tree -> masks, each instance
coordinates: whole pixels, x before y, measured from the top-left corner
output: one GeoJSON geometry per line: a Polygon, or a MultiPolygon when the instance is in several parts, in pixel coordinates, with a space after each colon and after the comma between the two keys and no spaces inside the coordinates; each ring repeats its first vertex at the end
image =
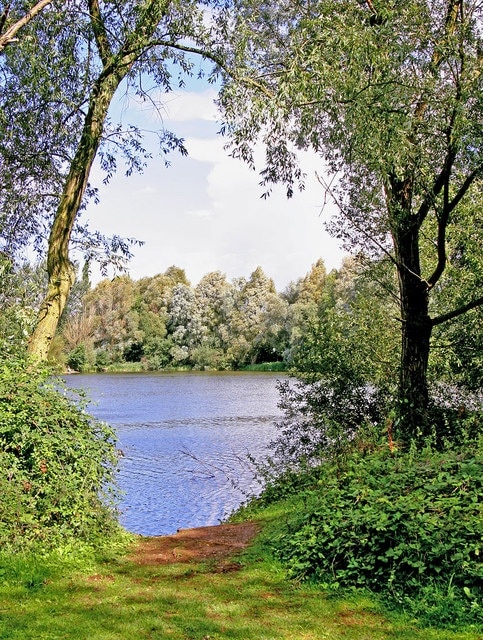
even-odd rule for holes
{"type": "Polygon", "coordinates": [[[465,224],[473,225],[481,214],[474,200],[481,187],[483,164],[483,131],[479,125],[483,110],[482,6],[474,0],[417,0],[389,5],[378,0],[319,0],[315,2],[282,1],[275,5],[253,0],[239,0],[231,37],[240,77],[250,78],[250,83],[227,75],[219,101],[226,121],[224,130],[231,135],[234,153],[253,164],[253,149],[261,135],[266,147],[266,165],[262,172],[262,182],[269,191],[271,182],[284,181],[289,194],[304,181],[297,162],[297,149],[313,149],[319,153],[332,180],[320,178],[328,194],[337,202],[340,214],[331,228],[350,248],[377,257],[386,256],[393,262],[398,276],[401,344],[398,390],[398,434],[405,442],[430,435],[432,426],[429,413],[428,366],[432,329],[483,304],[481,283],[462,301],[448,300],[448,307],[435,316],[430,315],[430,300],[436,290],[449,286],[446,270],[450,229],[460,224],[460,210],[465,207],[465,224]]]}
{"type": "Polygon", "coordinates": [[[199,346],[193,351],[192,356],[193,365],[201,368],[222,369],[229,367],[225,354],[229,345],[230,333],[228,324],[230,315],[233,308],[233,301],[234,287],[226,280],[226,276],[219,271],[214,271],[204,275],[195,288],[195,295],[197,311],[201,322],[202,338],[199,346]]]}
{"type": "Polygon", "coordinates": [[[135,295],[135,283],[127,276],[120,276],[111,280],[103,280],[91,291],[89,291],[84,299],[84,308],[83,315],[90,319],[92,340],[96,349],[107,351],[110,359],[121,359],[124,350],[134,343],[138,342],[141,336],[138,325],[138,312],[134,309],[135,295]]]}
{"type": "MultiPolygon", "coordinates": [[[[38,232],[38,225],[43,225],[49,233],[47,263],[49,278],[48,290],[28,349],[33,356],[42,359],[47,357],[49,347],[75,277],[69,254],[70,245],[76,229],[89,238],[85,226],[78,225],[78,216],[89,193],[88,177],[95,158],[99,154],[108,179],[116,167],[115,147],[120,148],[128,163],[128,172],[142,167],[147,154],[141,145],[139,131],[132,127],[126,130],[120,125],[111,127],[108,115],[110,105],[121,84],[150,100],[143,88],[149,73],[159,89],[169,91],[176,73],[189,72],[193,63],[186,58],[185,51],[203,53],[203,46],[207,47],[209,29],[204,18],[204,3],[193,0],[182,3],[172,0],[134,0],[120,4],[112,0],[73,0],[67,3],[54,4],[28,23],[30,37],[21,39],[13,54],[7,46],[2,66],[10,100],[0,115],[0,131],[5,132],[6,146],[2,155],[7,169],[10,162],[18,163],[32,192],[41,184],[49,186],[50,204],[55,203],[56,212],[52,219],[46,212],[45,201],[37,218],[18,216],[26,231],[20,237],[24,244],[38,232]],[[15,117],[21,117],[23,112],[14,108],[15,87],[24,87],[26,119],[35,151],[37,122],[31,113],[39,113],[46,122],[54,120],[57,126],[44,128],[41,137],[46,164],[51,156],[57,159],[50,171],[43,171],[40,181],[28,180],[29,169],[37,163],[25,153],[20,162],[16,160],[10,134],[12,128],[18,141],[28,144],[15,117]],[[33,109],[39,95],[45,95],[43,105],[33,109]]],[[[161,152],[166,153],[174,149],[186,153],[182,142],[172,132],[159,132],[161,152]]],[[[14,171],[9,171],[11,182],[2,186],[7,197],[19,183],[14,171]]],[[[116,249],[129,252],[128,246],[116,237],[113,242],[116,249]]],[[[2,222],[3,229],[13,228],[7,216],[2,222]]],[[[90,239],[100,240],[95,234],[90,239]]]]}
{"type": "Polygon", "coordinates": [[[196,300],[195,293],[191,287],[185,284],[179,283],[174,287],[168,309],[168,321],[167,326],[173,345],[170,353],[174,362],[184,362],[189,360],[192,350],[200,344],[203,334],[203,330],[201,318],[196,300]]]}
{"type": "Polygon", "coordinates": [[[228,354],[234,364],[238,366],[256,363],[262,361],[282,359],[283,347],[280,348],[281,337],[285,329],[287,310],[287,303],[280,298],[276,292],[273,280],[264,273],[261,267],[257,267],[252,273],[247,281],[240,279],[239,284],[239,289],[234,296],[233,307],[229,315],[228,330],[230,336],[228,354]]]}

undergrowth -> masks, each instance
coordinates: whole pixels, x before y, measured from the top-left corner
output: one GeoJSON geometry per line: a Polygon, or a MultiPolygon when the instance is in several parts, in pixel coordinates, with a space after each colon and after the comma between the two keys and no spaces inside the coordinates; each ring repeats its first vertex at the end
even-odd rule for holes
{"type": "Polygon", "coordinates": [[[481,451],[434,451],[429,448],[422,451],[392,452],[384,449],[362,452],[356,449],[343,460],[329,461],[296,473],[287,471],[276,479],[272,477],[261,496],[241,513],[254,518],[265,509],[280,506],[280,513],[271,529],[267,543],[293,579],[320,584],[329,591],[368,590],[382,598],[387,607],[404,611],[417,618],[420,624],[444,628],[481,628],[483,621],[482,599],[483,571],[481,562],[482,546],[483,462],[481,451]]]}
{"type": "Polygon", "coordinates": [[[21,553],[32,547],[39,547],[44,551],[72,541],[95,545],[107,538],[119,534],[114,489],[114,478],[118,460],[113,430],[105,424],[93,419],[86,412],[79,397],[75,400],[57,387],[60,383],[51,380],[48,369],[34,366],[17,357],[11,357],[0,362],[0,544],[2,549],[21,553]]]}

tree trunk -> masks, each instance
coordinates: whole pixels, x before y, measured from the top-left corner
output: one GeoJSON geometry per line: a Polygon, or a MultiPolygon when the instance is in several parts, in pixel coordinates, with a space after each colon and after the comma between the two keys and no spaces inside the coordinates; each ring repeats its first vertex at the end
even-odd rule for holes
{"type": "Polygon", "coordinates": [[[79,145],[70,169],[49,238],[47,265],[49,279],[47,295],[39,311],[36,327],[29,341],[28,352],[36,359],[45,360],[48,356],[49,348],[75,278],[75,272],[69,258],[69,245],[73,227],[86,189],[89,174],[101,140],[105,119],[113,96],[120,82],[129,69],[127,65],[121,73],[101,74],[94,88],[79,145]]]}
{"type": "Polygon", "coordinates": [[[403,267],[399,272],[399,283],[401,299],[402,340],[398,400],[399,407],[398,414],[399,419],[397,430],[403,441],[419,440],[428,434],[428,403],[429,399],[427,375],[430,341],[432,326],[428,311],[428,293],[426,284],[403,267]]]}
{"type": "Polygon", "coordinates": [[[37,324],[29,343],[29,353],[35,358],[43,360],[47,358],[50,345],[74,280],[73,267],[69,259],[69,244],[74,224],[84,196],[91,168],[101,141],[105,121],[111,101],[120,83],[130,71],[136,61],[149,44],[161,19],[170,8],[171,0],[147,0],[139,4],[139,20],[131,32],[127,34],[123,44],[116,54],[112,52],[106,28],[102,18],[97,0],[91,0],[89,4],[92,26],[103,68],[94,85],[89,100],[89,106],[79,144],[70,168],[57,212],[52,226],[49,242],[47,265],[49,280],[48,291],[39,313],[37,324]]]}
{"type": "Polygon", "coordinates": [[[69,260],[62,260],[49,275],[49,279],[47,293],[38,313],[37,322],[35,329],[29,340],[28,350],[30,355],[39,360],[46,360],[48,356],[51,343],[56,331],[58,323],[68,298],[71,289],[75,281],[75,271],[69,260]]]}
{"type": "Polygon", "coordinates": [[[412,192],[412,183],[410,179],[399,181],[392,178],[388,192],[388,209],[397,266],[400,298],[401,326],[401,353],[398,394],[398,418],[396,426],[396,434],[405,444],[428,435],[428,406],[429,396],[427,374],[432,326],[428,305],[429,285],[421,276],[419,238],[421,222],[412,212],[411,200],[412,192]]]}

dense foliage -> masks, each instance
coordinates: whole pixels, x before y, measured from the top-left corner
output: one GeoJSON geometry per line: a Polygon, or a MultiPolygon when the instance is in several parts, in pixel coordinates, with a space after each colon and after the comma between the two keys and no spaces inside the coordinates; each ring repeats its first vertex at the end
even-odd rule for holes
{"type": "Polygon", "coordinates": [[[126,276],[116,278],[112,281],[104,280],[83,296],[81,308],[72,310],[67,316],[53,353],[60,347],[67,355],[66,362],[73,369],[97,368],[101,370],[110,365],[118,366],[126,362],[140,363],[143,368],[153,370],[172,367],[208,369],[231,369],[262,362],[282,361],[287,358],[288,303],[276,291],[272,280],[258,267],[248,279],[239,278],[230,283],[220,271],[206,274],[194,288],[190,285],[183,270],[172,266],[165,273],[135,281],[126,276]]]}
{"type": "Polygon", "coordinates": [[[110,427],[89,417],[79,402],[59,390],[60,383],[51,380],[46,370],[33,367],[20,358],[11,356],[3,359],[0,365],[0,543],[4,550],[25,551],[32,545],[41,545],[44,550],[70,540],[94,544],[114,534],[118,528],[113,497],[113,483],[117,460],[114,433],[110,427]]]}
{"type": "Polygon", "coordinates": [[[387,602],[409,611],[423,622],[437,626],[481,625],[483,621],[481,606],[483,577],[481,558],[481,540],[483,487],[482,483],[483,459],[476,443],[465,451],[449,450],[437,453],[431,450],[391,453],[387,448],[365,449],[361,439],[344,461],[330,461],[300,473],[288,471],[267,486],[250,517],[256,517],[256,509],[279,503],[283,505],[284,517],[269,540],[272,549],[292,577],[324,584],[328,590],[363,588],[382,595],[387,602]]]}
{"type": "MultiPolygon", "coordinates": [[[[260,176],[268,192],[273,182],[285,183],[289,194],[304,183],[297,150],[311,150],[320,157],[320,182],[339,213],[329,226],[351,252],[363,252],[369,259],[389,259],[396,275],[400,352],[394,408],[400,418],[394,425],[407,444],[416,438],[422,443],[431,430],[428,376],[432,331],[483,303],[479,273],[481,237],[481,179],[483,166],[481,49],[483,12],[480,2],[473,0],[416,0],[391,4],[377,0],[324,0],[268,3],[258,0],[237,0],[229,34],[237,74],[227,72],[219,100],[234,153],[253,166],[261,140],[265,148],[265,163],[260,176]]],[[[471,338],[465,335],[466,348],[471,348],[471,338]]]]}

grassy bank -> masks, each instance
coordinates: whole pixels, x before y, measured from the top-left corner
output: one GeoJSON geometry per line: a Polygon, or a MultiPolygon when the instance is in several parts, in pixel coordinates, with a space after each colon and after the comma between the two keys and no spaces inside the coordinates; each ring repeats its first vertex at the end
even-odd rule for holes
{"type": "MultiPolygon", "coordinates": [[[[287,370],[287,365],[283,362],[276,362],[262,363],[246,366],[241,369],[230,369],[200,368],[184,366],[175,367],[173,366],[155,370],[148,370],[143,362],[120,362],[105,366],[101,370],[98,368],[84,368],[81,373],[144,373],[148,372],[152,373],[161,372],[186,372],[209,371],[213,372],[218,371],[237,371],[262,372],[283,372],[287,370]]],[[[77,370],[73,373],[79,373],[77,370]]]]}
{"type": "Polygon", "coordinates": [[[5,640],[57,640],[61,638],[80,640],[115,640],[142,639],[205,640],[209,639],[270,640],[280,639],[303,640],[476,640],[482,636],[470,631],[458,632],[434,629],[419,629],[413,620],[385,613],[375,600],[362,594],[331,596],[321,588],[287,580],[282,568],[271,556],[267,542],[281,513],[272,507],[259,514],[264,523],[264,531],[250,548],[239,557],[237,562],[221,567],[212,563],[174,563],[166,565],[139,565],[129,559],[126,549],[99,559],[66,552],[43,558],[36,556],[3,558],[0,591],[0,639],[5,640]]]}

